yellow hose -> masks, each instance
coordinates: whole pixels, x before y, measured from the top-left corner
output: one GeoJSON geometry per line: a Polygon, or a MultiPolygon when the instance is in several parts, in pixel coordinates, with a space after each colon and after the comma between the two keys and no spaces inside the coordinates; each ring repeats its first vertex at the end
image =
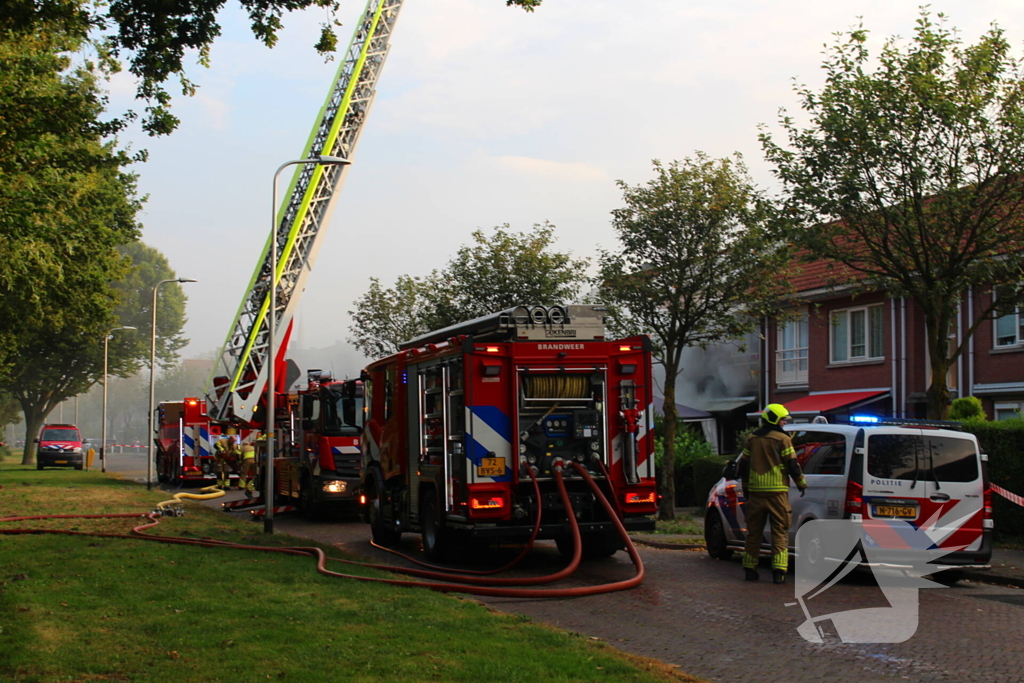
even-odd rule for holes
{"type": "Polygon", "coordinates": [[[182,505],[184,499],[199,500],[204,500],[216,498],[224,496],[225,492],[215,486],[201,488],[201,492],[210,492],[203,494],[197,494],[185,492],[175,493],[172,499],[158,503],[156,507],[161,510],[164,506],[175,504],[182,505]]]}
{"type": "Polygon", "coordinates": [[[584,398],[588,396],[589,378],[583,375],[527,375],[526,380],[526,398],[554,399],[573,398],[584,398]]]}

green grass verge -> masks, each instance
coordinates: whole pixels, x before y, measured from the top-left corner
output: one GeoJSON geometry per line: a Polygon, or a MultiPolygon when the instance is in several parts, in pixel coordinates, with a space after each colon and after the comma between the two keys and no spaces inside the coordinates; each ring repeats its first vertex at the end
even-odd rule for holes
{"type": "MultiPolygon", "coordinates": [[[[312,559],[245,550],[181,546],[134,539],[37,534],[0,536],[0,681],[93,681],[228,682],[264,680],[304,682],[339,680],[362,682],[391,681],[694,681],[658,662],[625,655],[601,643],[530,622],[528,618],[495,612],[475,601],[416,589],[325,577],[316,572],[312,559]]],[[[96,472],[33,469],[7,464],[0,471],[0,517],[47,514],[95,514],[149,511],[167,495],[96,472]]],[[[312,545],[309,541],[278,534],[266,538],[258,526],[192,502],[185,518],[166,518],[150,534],[195,538],[211,538],[255,545],[312,545]]],[[[95,533],[128,533],[139,521],[121,520],[54,520],[0,523],[1,528],[52,528],[95,533]]],[[[333,563],[335,571],[383,576],[333,563]]],[[[341,557],[338,550],[325,547],[331,556],[341,557]]]]}

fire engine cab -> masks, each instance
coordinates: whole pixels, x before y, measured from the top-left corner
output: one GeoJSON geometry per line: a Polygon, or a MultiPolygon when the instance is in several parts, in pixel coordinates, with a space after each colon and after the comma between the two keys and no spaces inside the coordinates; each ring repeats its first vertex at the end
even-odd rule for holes
{"type": "Polygon", "coordinates": [[[356,380],[334,380],[329,373],[317,369],[309,370],[307,387],[287,396],[287,409],[283,422],[279,417],[278,426],[283,451],[274,461],[276,489],[278,497],[297,502],[304,515],[310,519],[317,519],[333,513],[357,509],[360,465],[360,439],[364,418],[363,382],[356,380]]]}
{"type": "Polygon", "coordinates": [[[365,520],[371,524],[373,539],[384,546],[396,543],[403,532],[420,532],[427,556],[437,557],[454,544],[467,540],[527,539],[540,511],[542,522],[538,538],[555,539],[564,555],[574,551],[567,515],[573,514],[579,523],[585,557],[605,557],[622,548],[622,539],[572,463],[580,465],[596,480],[628,530],[652,530],[657,505],[653,456],[651,350],[647,336],[605,341],[605,308],[597,306],[518,307],[422,335],[404,344],[399,352],[370,364],[366,389],[369,412],[364,433],[362,484],[365,520]],[[566,510],[554,479],[556,469],[563,475],[572,510],[566,510]],[[531,469],[540,488],[537,496],[531,469]]]}

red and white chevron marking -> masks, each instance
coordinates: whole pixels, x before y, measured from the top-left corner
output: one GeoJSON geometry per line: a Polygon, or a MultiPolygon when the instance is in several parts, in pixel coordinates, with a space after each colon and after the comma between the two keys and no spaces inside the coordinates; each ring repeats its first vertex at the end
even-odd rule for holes
{"type": "Polygon", "coordinates": [[[1024,507],[1024,497],[1013,493],[994,484],[991,484],[992,490],[1001,496],[1019,506],[1024,507]]]}

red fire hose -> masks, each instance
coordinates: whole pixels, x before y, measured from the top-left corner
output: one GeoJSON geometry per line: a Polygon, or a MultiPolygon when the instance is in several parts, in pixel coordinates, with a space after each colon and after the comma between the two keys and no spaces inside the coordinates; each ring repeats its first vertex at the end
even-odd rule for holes
{"type": "Polygon", "coordinates": [[[629,589],[640,584],[645,576],[645,570],[641,559],[614,509],[587,471],[580,465],[573,463],[574,467],[587,483],[622,537],[636,570],[635,575],[629,579],[600,585],[569,588],[521,589],[503,587],[514,585],[532,585],[551,582],[567,576],[578,567],[581,554],[581,537],[560,472],[556,469],[555,476],[572,531],[575,550],[573,560],[567,568],[550,576],[519,579],[497,579],[402,568],[330,558],[318,547],[287,547],[277,548],[233,543],[224,541],[191,539],[143,534],[144,530],[154,527],[160,523],[157,513],[122,513],[95,515],[55,515],[0,518],[0,523],[45,519],[87,519],[143,517],[150,521],[132,529],[133,535],[45,529],[0,529],[0,533],[9,535],[47,533],[90,536],[108,538],[141,539],[183,545],[222,547],[316,557],[317,571],[324,575],[361,581],[413,587],[420,587],[442,592],[452,592],[496,597],[533,598],[559,598],[587,596],[629,589]],[[438,578],[449,583],[376,578],[346,574],[326,569],[327,560],[429,578],[438,578]],[[467,583],[484,583],[487,585],[464,585],[467,583]]]}

